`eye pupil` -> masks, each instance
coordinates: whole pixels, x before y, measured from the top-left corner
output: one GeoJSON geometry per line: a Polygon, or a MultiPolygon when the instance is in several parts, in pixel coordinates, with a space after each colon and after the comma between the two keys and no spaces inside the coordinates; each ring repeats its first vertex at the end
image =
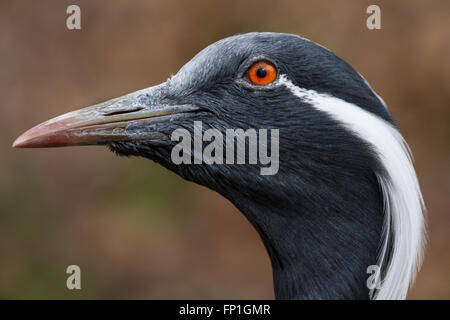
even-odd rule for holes
{"type": "Polygon", "coordinates": [[[265,68],[258,68],[256,72],[257,77],[262,78],[264,78],[267,74],[267,72],[265,68]]]}

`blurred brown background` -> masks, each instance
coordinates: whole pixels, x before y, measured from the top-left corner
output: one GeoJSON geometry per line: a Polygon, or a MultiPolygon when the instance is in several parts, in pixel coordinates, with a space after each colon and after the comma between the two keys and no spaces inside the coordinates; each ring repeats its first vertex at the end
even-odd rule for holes
{"type": "Polygon", "coordinates": [[[56,115],[162,82],[205,46],[226,36],[252,31],[273,31],[299,34],[327,47],[343,58],[365,77],[388,104],[415,156],[415,163],[428,209],[429,241],[423,266],[409,299],[450,298],[450,160],[450,1],[323,1],[142,1],[133,0],[107,1],[2,1],[0,5],[0,298],[239,298],[273,298],[270,263],[259,237],[247,221],[227,200],[207,189],[187,182],[148,160],[116,157],[102,147],[94,147],[30,150],[12,150],[10,145],[20,133],[34,125],[56,115]],[[66,266],[78,264],[82,271],[82,291],[66,290],[66,266]],[[66,27],[66,7],[74,3],[81,7],[82,31],[69,31],[66,27]],[[366,28],[366,7],[371,4],[380,4],[382,29],[371,31],[366,28]]]}

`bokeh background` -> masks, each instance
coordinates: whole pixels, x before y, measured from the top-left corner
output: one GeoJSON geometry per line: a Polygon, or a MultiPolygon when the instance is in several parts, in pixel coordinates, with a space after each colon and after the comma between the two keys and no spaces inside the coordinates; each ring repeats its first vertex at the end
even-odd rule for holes
{"type": "Polygon", "coordinates": [[[415,156],[415,163],[428,209],[429,241],[423,267],[408,297],[414,299],[450,298],[450,143],[450,1],[445,1],[253,1],[139,1],[135,0],[101,1],[43,1],[1,0],[0,8],[0,298],[60,298],[64,299],[93,298],[239,298],[273,299],[270,262],[258,235],[233,205],[219,195],[207,189],[185,181],[148,160],[133,158],[118,158],[102,147],[23,150],[13,150],[10,145],[20,133],[38,123],[56,115],[162,82],[205,46],[226,36],[253,31],[273,31],[299,34],[330,48],[366,77],[373,87],[387,102],[415,156]],[[66,290],[66,267],[72,264],[80,265],[82,272],[82,291],[66,290]],[[82,31],[69,31],[66,27],[66,7],[74,3],[81,7],[82,31]],[[369,31],[366,27],[366,7],[377,3],[381,8],[382,30],[369,31]]]}

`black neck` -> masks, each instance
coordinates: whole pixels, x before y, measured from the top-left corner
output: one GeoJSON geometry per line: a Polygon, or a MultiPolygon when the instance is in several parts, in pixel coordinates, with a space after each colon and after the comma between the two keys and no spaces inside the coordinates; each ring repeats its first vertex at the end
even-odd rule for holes
{"type": "Polygon", "coordinates": [[[301,196],[296,204],[287,204],[283,207],[268,207],[265,201],[261,201],[261,205],[254,199],[247,201],[241,199],[233,201],[255,227],[259,233],[269,254],[272,264],[275,295],[276,299],[369,299],[369,291],[366,284],[369,276],[366,271],[368,266],[376,264],[383,219],[382,199],[375,180],[364,188],[359,185],[360,190],[347,189],[335,194],[328,193],[328,198],[307,199],[301,196]]]}
{"type": "Polygon", "coordinates": [[[375,157],[367,157],[371,152],[358,139],[350,138],[342,145],[342,137],[347,132],[341,131],[335,135],[326,135],[328,140],[336,136],[338,140],[325,142],[308,147],[301,145],[297,147],[301,156],[289,160],[289,154],[283,156],[284,162],[276,176],[262,176],[251,166],[240,166],[228,167],[221,165],[212,165],[205,168],[186,165],[178,166],[160,160],[171,156],[157,158],[157,161],[186,179],[191,180],[215,190],[230,200],[247,218],[258,231],[269,253],[273,269],[275,296],[279,299],[369,299],[369,290],[366,284],[369,276],[366,272],[368,266],[376,264],[383,223],[383,197],[373,168],[380,170],[375,157]]]}

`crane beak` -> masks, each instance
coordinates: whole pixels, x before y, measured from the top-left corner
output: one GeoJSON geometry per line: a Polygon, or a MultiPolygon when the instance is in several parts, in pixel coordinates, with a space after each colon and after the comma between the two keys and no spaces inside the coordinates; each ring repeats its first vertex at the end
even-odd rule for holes
{"type": "Polygon", "coordinates": [[[89,145],[104,144],[114,141],[143,139],[150,134],[144,130],[140,133],[129,129],[131,124],[135,127],[140,124],[144,125],[146,122],[158,120],[156,118],[183,113],[193,112],[200,109],[192,105],[156,105],[148,102],[156,87],[145,89],[89,107],[67,113],[42,123],[25,132],[14,141],[12,148],[32,148],[55,147],[78,145],[89,145]]]}

